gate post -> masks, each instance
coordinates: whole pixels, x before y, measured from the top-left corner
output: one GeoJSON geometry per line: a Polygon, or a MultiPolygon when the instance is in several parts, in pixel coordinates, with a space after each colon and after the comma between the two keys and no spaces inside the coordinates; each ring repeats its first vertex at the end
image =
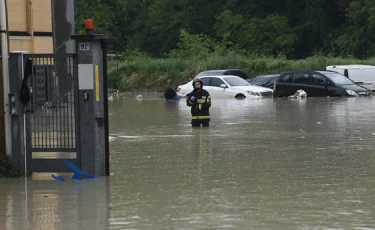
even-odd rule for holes
{"type": "Polygon", "coordinates": [[[81,35],[72,35],[71,38],[75,40],[77,49],[78,61],[79,114],[78,118],[80,134],[80,142],[81,170],[92,174],[96,176],[109,176],[108,119],[108,109],[107,107],[108,99],[106,83],[107,81],[106,64],[106,46],[109,36],[105,34],[91,34],[81,35]]]}
{"type": "Polygon", "coordinates": [[[26,159],[27,153],[26,148],[26,144],[25,119],[24,121],[25,115],[24,107],[20,100],[20,92],[22,81],[24,74],[24,67],[27,60],[24,57],[24,53],[28,52],[10,52],[10,98],[11,120],[11,132],[12,154],[12,158],[15,165],[16,166],[20,167],[21,173],[24,176],[26,172],[26,159]]]}

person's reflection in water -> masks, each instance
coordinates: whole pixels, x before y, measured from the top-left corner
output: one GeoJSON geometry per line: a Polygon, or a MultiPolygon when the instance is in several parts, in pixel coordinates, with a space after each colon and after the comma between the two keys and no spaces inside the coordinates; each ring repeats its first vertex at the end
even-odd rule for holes
{"type": "Polygon", "coordinates": [[[180,101],[170,100],[165,100],[164,104],[166,119],[168,119],[169,123],[168,121],[169,124],[178,125],[180,122],[179,102],[180,101]]]}
{"type": "Polygon", "coordinates": [[[164,105],[165,111],[169,113],[169,112],[173,111],[174,112],[178,112],[179,110],[179,101],[173,100],[165,100],[164,105]]]}
{"type": "Polygon", "coordinates": [[[193,131],[192,145],[193,161],[193,165],[194,173],[195,171],[198,175],[202,175],[202,170],[205,164],[210,163],[212,160],[212,148],[210,138],[211,133],[210,129],[204,129],[200,128],[202,129],[197,129],[193,131]]]}

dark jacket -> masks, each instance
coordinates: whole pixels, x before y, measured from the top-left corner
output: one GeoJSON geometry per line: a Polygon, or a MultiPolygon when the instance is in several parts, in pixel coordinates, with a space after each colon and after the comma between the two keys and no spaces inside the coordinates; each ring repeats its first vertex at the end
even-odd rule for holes
{"type": "Polygon", "coordinates": [[[211,99],[210,95],[207,91],[203,89],[203,83],[200,79],[196,79],[198,80],[193,81],[194,90],[188,94],[187,95],[187,106],[191,107],[192,120],[193,119],[210,119],[210,116],[209,109],[211,106],[211,99]],[[201,85],[201,89],[196,89],[194,86],[195,81],[200,81],[201,85]]]}

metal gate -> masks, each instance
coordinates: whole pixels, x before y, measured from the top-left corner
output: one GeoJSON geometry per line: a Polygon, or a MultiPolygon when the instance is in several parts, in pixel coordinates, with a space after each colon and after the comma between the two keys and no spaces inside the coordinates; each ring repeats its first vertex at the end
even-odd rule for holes
{"type": "Polygon", "coordinates": [[[69,168],[64,164],[63,160],[66,159],[75,164],[80,166],[79,141],[79,131],[78,116],[79,112],[78,87],[78,68],[76,55],[68,55],[62,58],[58,58],[52,54],[25,54],[24,58],[31,59],[33,64],[32,74],[29,79],[31,98],[27,106],[26,121],[27,172],[70,172],[69,168]]]}

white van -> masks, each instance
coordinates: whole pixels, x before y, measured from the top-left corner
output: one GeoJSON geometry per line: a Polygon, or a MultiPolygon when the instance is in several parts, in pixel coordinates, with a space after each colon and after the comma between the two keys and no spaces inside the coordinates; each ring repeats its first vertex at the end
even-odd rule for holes
{"type": "Polygon", "coordinates": [[[347,77],[348,77],[356,83],[359,84],[375,84],[375,66],[369,65],[333,65],[331,66],[327,66],[326,69],[328,71],[332,71],[337,72],[347,77]]]}

